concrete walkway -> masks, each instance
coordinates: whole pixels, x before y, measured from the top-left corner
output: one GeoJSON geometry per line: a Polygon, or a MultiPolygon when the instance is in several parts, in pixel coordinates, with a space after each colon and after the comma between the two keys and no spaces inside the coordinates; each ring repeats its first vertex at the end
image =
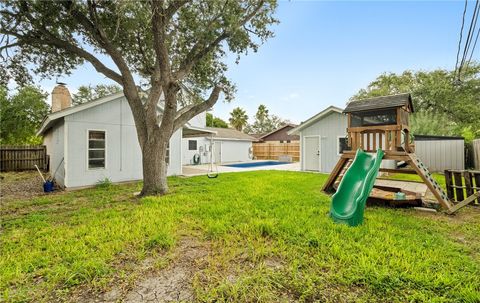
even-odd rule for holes
{"type": "MultiPolygon", "coordinates": [[[[225,165],[234,164],[236,163],[225,163],[221,165],[216,166],[214,163],[213,168],[214,172],[218,168],[218,173],[233,172],[258,171],[259,170],[271,170],[294,171],[300,171],[300,162],[293,162],[293,163],[274,165],[261,166],[251,167],[246,167],[242,168],[225,166],[225,165]]],[[[210,165],[206,164],[200,165],[191,165],[183,166],[182,173],[183,176],[188,176],[207,175],[210,165]]],[[[261,162],[268,161],[270,160],[253,160],[252,163],[257,162],[261,162]]],[[[240,162],[243,163],[248,163],[246,162],[240,162]]]]}

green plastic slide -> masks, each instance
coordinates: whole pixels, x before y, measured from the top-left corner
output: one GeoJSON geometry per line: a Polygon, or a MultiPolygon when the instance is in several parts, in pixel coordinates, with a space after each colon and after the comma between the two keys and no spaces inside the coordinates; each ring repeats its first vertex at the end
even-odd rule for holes
{"type": "Polygon", "coordinates": [[[358,148],[354,161],[343,177],[336,192],[332,197],[332,202],[330,214],[334,221],[340,223],[345,223],[351,226],[356,226],[362,223],[366,201],[374,185],[384,153],[380,148],[375,155],[371,155],[358,148]]]}

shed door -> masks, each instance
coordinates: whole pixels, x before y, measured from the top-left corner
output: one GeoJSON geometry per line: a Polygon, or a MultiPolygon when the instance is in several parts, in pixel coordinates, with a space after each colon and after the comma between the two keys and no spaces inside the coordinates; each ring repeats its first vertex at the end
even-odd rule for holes
{"type": "Polygon", "coordinates": [[[320,169],[320,146],[319,137],[305,137],[304,140],[304,148],[305,166],[305,170],[315,171],[319,171],[320,169]]]}
{"type": "Polygon", "coordinates": [[[221,163],[221,142],[214,142],[214,159],[215,163],[221,163]]]}

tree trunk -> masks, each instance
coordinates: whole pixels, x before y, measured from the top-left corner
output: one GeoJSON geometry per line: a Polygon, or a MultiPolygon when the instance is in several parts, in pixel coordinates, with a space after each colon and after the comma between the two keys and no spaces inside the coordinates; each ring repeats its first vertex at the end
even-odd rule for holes
{"type": "Polygon", "coordinates": [[[143,145],[142,152],[143,178],[144,182],[140,196],[163,195],[168,192],[167,175],[167,165],[165,161],[166,157],[167,149],[169,138],[164,138],[167,136],[153,136],[157,138],[146,140],[145,144],[143,145]]]}

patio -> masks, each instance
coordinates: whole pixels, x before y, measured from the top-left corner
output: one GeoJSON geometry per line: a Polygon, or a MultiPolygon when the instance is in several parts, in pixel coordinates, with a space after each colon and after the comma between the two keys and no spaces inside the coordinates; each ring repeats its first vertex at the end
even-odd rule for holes
{"type": "MultiPolygon", "coordinates": [[[[226,163],[218,165],[214,164],[213,169],[215,172],[218,167],[218,173],[235,172],[255,171],[260,170],[269,170],[292,171],[300,171],[300,162],[293,162],[291,163],[275,165],[271,165],[252,167],[244,167],[242,168],[226,166],[224,165],[236,164],[234,163],[226,163]]],[[[207,175],[210,165],[208,164],[203,164],[201,165],[187,165],[183,166],[182,171],[182,175],[188,177],[202,175],[207,175]]],[[[267,160],[253,160],[252,163],[257,162],[264,162],[267,160]]]]}

